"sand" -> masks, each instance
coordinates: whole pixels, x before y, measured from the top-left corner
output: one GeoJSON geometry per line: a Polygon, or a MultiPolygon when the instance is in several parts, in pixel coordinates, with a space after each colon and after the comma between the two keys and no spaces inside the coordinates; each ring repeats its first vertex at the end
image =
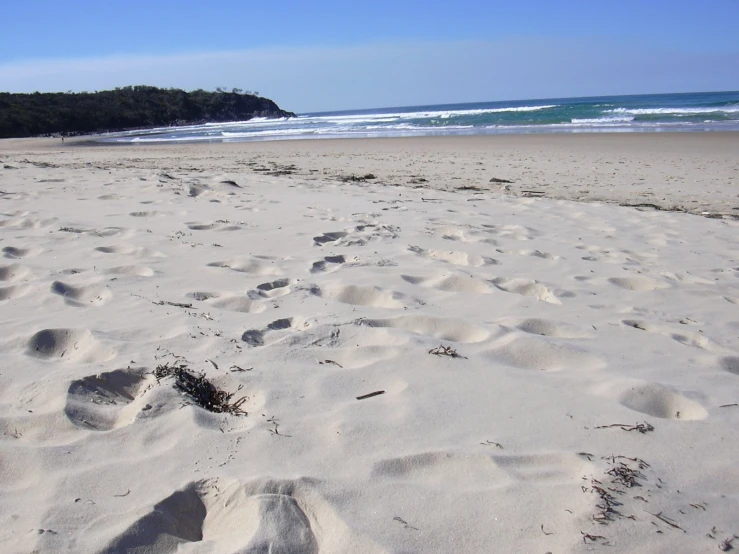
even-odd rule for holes
{"type": "Polygon", "coordinates": [[[455,138],[102,148],[46,140],[0,142],[0,353],[0,540],[4,552],[415,553],[486,552],[715,552],[739,531],[739,238],[736,136],[728,134],[460,137],[455,138]],[[200,373],[241,403],[242,415],[209,412],[152,372],[159,366],[179,364],[200,373]],[[618,206],[639,203],[712,215],[618,206]]]}

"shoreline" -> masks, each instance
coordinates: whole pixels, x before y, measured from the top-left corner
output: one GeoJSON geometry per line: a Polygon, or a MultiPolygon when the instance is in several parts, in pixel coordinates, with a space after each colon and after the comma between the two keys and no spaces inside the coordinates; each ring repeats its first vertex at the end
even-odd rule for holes
{"type": "MultiPolygon", "coordinates": [[[[129,159],[132,167],[178,169],[166,159],[178,153],[190,164],[203,170],[213,168],[215,160],[247,155],[254,167],[279,168],[280,176],[292,179],[336,179],[373,174],[377,183],[396,186],[425,187],[438,190],[496,191],[516,196],[528,195],[555,199],[648,206],[715,217],[738,217],[739,210],[739,132],[685,133],[638,133],[549,134],[331,139],[302,139],[229,143],[114,145],[97,144],[82,136],[63,144],[57,139],[7,139],[0,142],[0,156],[22,152],[43,162],[44,155],[84,148],[90,157],[103,164],[113,160],[129,159]],[[493,178],[511,183],[490,182],[493,178]]],[[[236,173],[244,167],[231,167],[236,173]]]]}

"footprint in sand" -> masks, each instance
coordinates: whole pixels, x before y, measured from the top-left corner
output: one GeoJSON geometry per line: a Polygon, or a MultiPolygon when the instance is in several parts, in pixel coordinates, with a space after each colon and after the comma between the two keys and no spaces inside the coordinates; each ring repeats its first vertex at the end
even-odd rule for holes
{"type": "Polygon", "coordinates": [[[200,301],[205,301],[211,299],[218,299],[221,295],[220,293],[199,291],[197,292],[188,293],[187,296],[195,300],[200,301]]]}
{"type": "Polygon", "coordinates": [[[231,311],[245,313],[261,313],[266,309],[266,305],[258,294],[252,294],[251,292],[246,295],[210,292],[199,292],[188,293],[187,296],[195,300],[205,302],[216,308],[231,311]]]}
{"type": "Polygon", "coordinates": [[[496,362],[521,369],[550,371],[571,370],[591,370],[605,367],[605,362],[598,357],[589,353],[586,349],[564,342],[515,333],[511,333],[503,338],[497,346],[486,353],[487,357],[496,362]]]}
{"type": "Polygon", "coordinates": [[[246,331],[242,334],[242,341],[253,347],[262,346],[280,341],[289,336],[294,332],[304,330],[310,326],[307,320],[297,317],[285,318],[276,320],[270,323],[264,329],[253,329],[246,331]]]}
{"type": "Polygon", "coordinates": [[[188,229],[198,231],[207,231],[211,230],[220,231],[234,231],[241,230],[243,227],[240,225],[230,225],[225,221],[218,221],[211,223],[190,223],[186,224],[188,229]]]}
{"type": "Polygon", "coordinates": [[[537,250],[512,250],[498,249],[495,251],[505,254],[510,254],[522,256],[526,256],[538,258],[553,261],[559,260],[560,256],[544,252],[537,250]]]}
{"type": "Polygon", "coordinates": [[[635,276],[631,277],[618,277],[610,278],[608,281],[614,285],[626,290],[637,291],[651,291],[669,288],[671,286],[665,282],[642,276],[635,276]]]}
{"type": "Polygon", "coordinates": [[[32,257],[36,256],[43,251],[39,248],[20,248],[8,246],[2,249],[3,254],[5,258],[14,259],[18,259],[32,257]]]}
{"type": "Polygon", "coordinates": [[[401,353],[401,349],[383,345],[374,345],[370,346],[355,346],[343,348],[317,349],[308,351],[311,356],[319,361],[320,364],[325,365],[327,369],[337,369],[341,370],[358,369],[370,366],[380,362],[385,362],[395,358],[401,353]]]}
{"type": "Polygon", "coordinates": [[[386,459],[375,463],[372,473],[373,478],[408,481],[432,487],[450,487],[462,490],[479,490],[482,483],[491,488],[502,486],[512,480],[535,483],[571,483],[579,480],[594,467],[588,460],[573,453],[552,453],[521,455],[499,455],[460,453],[445,451],[435,451],[395,458],[386,459]]]}
{"type": "Polygon", "coordinates": [[[22,285],[9,285],[11,286],[0,287],[0,301],[10,300],[21,297],[27,293],[30,289],[30,287],[22,285]]]}
{"type": "Polygon", "coordinates": [[[113,246],[103,246],[95,248],[96,251],[108,254],[115,254],[126,255],[135,253],[141,249],[130,245],[115,245],[113,246]]]}
{"type": "Polygon", "coordinates": [[[253,258],[247,259],[235,258],[223,261],[213,262],[207,265],[211,267],[226,268],[235,271],[260,276],[278,275],[280,272],[279,268],[269,261],[265,256],[261,258],[253,258]]]}
{"type": "Polygon", "coordinates": [[[498,277],[491,281],[498,289],[507,292],[535,298],[553,304],[561,305],[561,301],[557,298],[552,290],[539,282],[525,279],[517,279],[498,277]]]}
{"type": "Polygon", "coordinates": [[[128,265],[126,266],[119,266],[107,270],[106,273],[114,275],[137,277],[152,277],[156,272],[151,268],[146,266],[132,265],[128,265]]]}
{"type": "Polygon", "coordinates": [[[160,215],[164,215],[157,211],[138,211],[134,212],[131,212],[129,215],[133,217],[140,218],[145,218],[152,217],[160,215]]]}
{"type": "Polygon", "coordinates": [[[90,285],[86,286],[76,286],[64,283],[60,281],[53,281],[50,291],[63,297],[68,305],[80,307],[91,306],[100,306],[108,302],[112,296],[112,293],[108,287],[90,285]]]}
{"type": "Polygon", "coordinates": [[[434,228],[431,232],[439,236],[444,240],[461,242],[466,243],[474,243],[481,242],[491,244],[496,244],[496,241],[491,237],[495,234],[488,230],[476,230],[468,228],[464,228],[448,225],[444,225],[434,228]]]}
{"type": "Polygon", "coordinates": [[[384,551],[365,538],[359,536],[340,519],[333,508],[315,492],[313,481],[308,479],[282,480],[262,479],[246,484],[221,478],[192,482],[132,518],[125,529],[103,547],[102,552],[147,551],[172,554],[186,550],[193,551],[202,548],[215,552],[320,554],[324,533],[314,534],[315,529],[332,529],[330,543],[325,546],[332,551],[351,552],[359,543],[366,554],[378,554],[384,551]],[[304,512],[305,506],[310,506],[311,510],[304,512]]]}
{"type": "Polygon", "coordinates": [[[739,375],[739,357],[733,356],[728,356],[730,357],[725,357],[720,360],[720,364],[721,368],[730,373],[735,375],[739,375]]]}
{"type": "Polygon", "coordinates": [[[541,232],[531,228],[516,224],[497,225],[491,224],[484,224],[483,227],[493,232],[496,237],[524,241],[533,239],[537,237],[541,236],[541,232]]]}
{"type": "Polygon", "coordinates": [[[116,355],[114,351],[99,342],[89,330],[71,329],[45,329],[34,334],[28,341],[26,352],[29,356],[44,360],[85,363],[98,363],[112,359],[116,355]]]}
{"type": "Polygon", "coordinates": [[[463,266],[480,267],[486,265],[496,265],[500,262],[492,258],[464,252],[460,251],[451,251],[429,250],[424,249],[417,246],[409,246],[408,250],[420,256],[436,261],[440,261],[451,264],[463,266]]]}
{"type": "Polygon", "coordinates": [[[257,286],[257,290],[259,295],[265,298],[275,298],[289,294],[291,290],[290,287],[292,281],[286,278],[284,279],[279,279],[274,281],[263,283],[257,286]]]}
{"type": "Polygon", "coordinates": [[[314,244],[321,246],[328,243],[337,243],[342,239],[348,236],[349,233],[341,231],[339,232],[333,232],[325,233],[319,236],[313,238],[314,244]]]}
{"type": "Polygon", "coordinates": [[[54,223],[54,219],[44,220],[31,217],[21,216],[17,216],[4,220],[0,221],[0,228],[29,229],[36,229],[49,226],[54,223]]]}
{"type": "Polygon", "coordinates": [[[702,334],[681,329],[674,329],[669,326],[660,324],[656,324],[642,320],[623,320],[623,325],[639,330],[664,335],[678,342],[687,346],[691,346],[705,350],[714,351],[719,350],[720,347],[702,334]]]}
{"type": "Polygon", "coordinates": [[[213,307],[225,310],[244,313],[262,313],[266,308],[264,303],[251,298],[248,296],[230,296],[220,297],[216,300],[210,303],[213,307]]]}
{"type": "Polygon", "coordinates": [[[489,330],[476,326],[461,320],[448,318],[440,318],[422,315],[406,315],[393,318],[383,319],[360,319],[357,324],[374,327],[399,329],[445,341],[464,343],[477,343],[486,339],[491,335],[489,330]]]}
{"type": "Polygon", "coordinates": [[[577,339],[584,338],[592,338],[593,334],[567,323],[560,322],[544,319],[532,318],[521,320],[506,320],[506,324],[514,327],[519,330],[529,334],[557,338],[577,339]]]}
{"type": "Polygon", "coordinates": [[[95,248],[96,251],[107,254],[130,255],[135,255],[139,257],[146,257],[163,258],[167,256],[163,253],[158,251],[153,251],[147,248],[123,244],[119,245],[103,246],[95,248]]]}
{"type": "Polygon", "coordinates": [[[320,260],[313,263],[311,269],[311,273],[325,272],[330,273],[339,269],[341,265],[345,264],[346,260],[345,256],[339,255],[337,256],[328,256],[320,260]]]}
{"type": "Polygon", "coordinates": [[[132,423],[144,405],[141,399],[137,399],[146,386],[153,382],[153,377],[143,369],[120,369],[82,378],[71,383],[68,389],[66,404],[64,410],[66,416],[77,426],[97,431],[109,431],[132,423]]]}
{"type": "Polygon", "coordinates": [[[15,282],[19,281],[30,275],[30,269],[19,264],[13,264],[5,266],[0,266],[0,281],[15,282]]]}
{"type": "Polygon", "coordinates": [[[447,292],[484,294],[492,292],[494,290],[488,282],[466,275],[454,275],[444,274],[437,277],[423,277],[407,275],[401,275],[402,279],[412,284],[435,289],[447,292]]]}
{"type": "Polygon", "coordinates": [[[99,230],[94,231],[94,234],[99,237],[117,237],[125,239],[133,235],[136,232],[132,229],[123,227],[106,227],[106,228],[99,230]]]}
{"type": "Polygon", "coordinates": [[[310,290],[314,295],[334,300],[342,303],[355,305],[394,309],[400,309],[405,308],[409,300],[406,296],[400,293],[383,289],[379,287],[369,286],[343,285],[337,283],[325,285],[321,288],[315,286],[310,290]]]}

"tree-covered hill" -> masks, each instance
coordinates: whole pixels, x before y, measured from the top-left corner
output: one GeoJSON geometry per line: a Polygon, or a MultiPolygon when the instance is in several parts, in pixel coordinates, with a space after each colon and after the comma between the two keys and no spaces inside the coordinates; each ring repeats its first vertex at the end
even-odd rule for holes
{"type": "Polygon", "coordinates": [[[160,126],[196,124],[210,122],[242,121],[257,117],[287,117],[296,115],[282,110],[272,101],[237,89],[227,92],[219,88],[214,92],[199,90],[188,92],[178,89],[165,89],[149,86],[129,86],[113,90],[90,93],[34,93],[28,94],[0,93],[0,138],[39,136],[58,133],[76,135],[160,126]]]}

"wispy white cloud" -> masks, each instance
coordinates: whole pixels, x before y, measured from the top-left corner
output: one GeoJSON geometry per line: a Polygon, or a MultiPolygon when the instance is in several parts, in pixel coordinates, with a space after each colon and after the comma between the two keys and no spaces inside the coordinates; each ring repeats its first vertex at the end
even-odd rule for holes
{"type": "Polygon", "coordinates": [[[278,102],[283,108],[298,111],[314,111],[370,107],[494,100],[659,92],[739,89],[739,78],[733,68],[739,67],[739,52],[688,54],[678,52],[646,50],[637,44],[624,45],[595,39],[589,42],[554,39],[531,39],[517,38],[494,41],[419,42],[367,44],[345,47],[271,48],[227,52],[193,53],[165,56],[117,56],[79,59],[33,60],[0,65],[0,90],[20,92],[74,90],[100,90],[133,84],[212,89],[219,86],[256,90],[278,102]]]}

